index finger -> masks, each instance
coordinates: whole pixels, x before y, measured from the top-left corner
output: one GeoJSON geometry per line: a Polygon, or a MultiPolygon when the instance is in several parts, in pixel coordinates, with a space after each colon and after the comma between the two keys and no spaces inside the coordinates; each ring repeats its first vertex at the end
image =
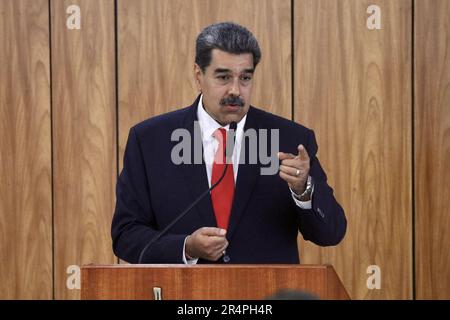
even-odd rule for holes
{"type": "Polygon", "coordinates": [[[290,159],[294,159],[296,156],[290,153],[278,152],[278,156],[279,160],[284,161],[282,160],[290,159]]]}

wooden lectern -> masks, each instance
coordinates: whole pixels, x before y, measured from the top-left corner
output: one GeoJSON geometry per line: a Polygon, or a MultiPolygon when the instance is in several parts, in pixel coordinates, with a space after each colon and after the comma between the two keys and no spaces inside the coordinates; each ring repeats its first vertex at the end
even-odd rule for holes
{"type": "Polygon", "coordinates": [[[81,299],[136,299],[191,300],[214,300],[218,299],[229,300],[256,300],[263,299],[276,293],[282,289],[292,289],[315,295],[322,299],[350,299],[346,291],[332,266],[328,265],[197,265],[193,266],[183,265],[136,265],[124,264],[122,265],[88,265],[82,267],[81,299]]]}

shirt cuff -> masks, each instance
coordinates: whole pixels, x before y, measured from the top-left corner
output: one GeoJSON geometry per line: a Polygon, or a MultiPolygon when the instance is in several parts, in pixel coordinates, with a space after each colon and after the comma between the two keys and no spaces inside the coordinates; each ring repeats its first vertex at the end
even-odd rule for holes
{"type": "Polygon", "coordinates": [[[311,200],[307,201],[300,201],[297,197],[295,193],[290,187],[289,189],[291,192],[292,197],[297,206],[302,209],[308,210],[312,209],[312,200],[314,190],[314,184],[312,187],[310,198],[311,200]]]}
{"type": "Polygon", "coordinates": [[[198,258],[194,259],[190,259],[188,260],[186,256],[185,249],[187,237],[186,237],[184,242],[183,249],[183,253],[182,260],[183,258],[183,263],[189,265],[193,265],[197,264],[198,260],[198,258]]]}

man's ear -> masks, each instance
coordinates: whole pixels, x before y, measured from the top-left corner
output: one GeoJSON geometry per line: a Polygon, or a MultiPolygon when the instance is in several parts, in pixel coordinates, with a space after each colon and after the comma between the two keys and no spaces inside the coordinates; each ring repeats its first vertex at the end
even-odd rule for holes
{"type": "Polygon", "coordinates": [[[203,73],[200,67],[196,62],[194,65],[194,74],[195,82],[197,87],[200,92],[202,91],[202,87],[201,86],[203,73]]]}

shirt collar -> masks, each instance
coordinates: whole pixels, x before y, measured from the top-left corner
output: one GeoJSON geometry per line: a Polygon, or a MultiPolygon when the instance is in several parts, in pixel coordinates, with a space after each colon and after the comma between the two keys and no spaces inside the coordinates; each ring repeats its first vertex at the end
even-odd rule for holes
{"type": "MultiPolygon", "coordinates": [[[[197,112],[197,116],[202,134],[202,139],[205,140],[213,137],[213,133],[219,128],[225,128],[228,132],[229,128],[229,125],[223,126],[223,127],[217,122],[208,114],[204,108],[203,103],[203,95],[201,95],[198,105],[197,112]]],[[[237,123],[236,134],[243,132],[243,130],[245,125],[247,114],[237,123]]]]}

